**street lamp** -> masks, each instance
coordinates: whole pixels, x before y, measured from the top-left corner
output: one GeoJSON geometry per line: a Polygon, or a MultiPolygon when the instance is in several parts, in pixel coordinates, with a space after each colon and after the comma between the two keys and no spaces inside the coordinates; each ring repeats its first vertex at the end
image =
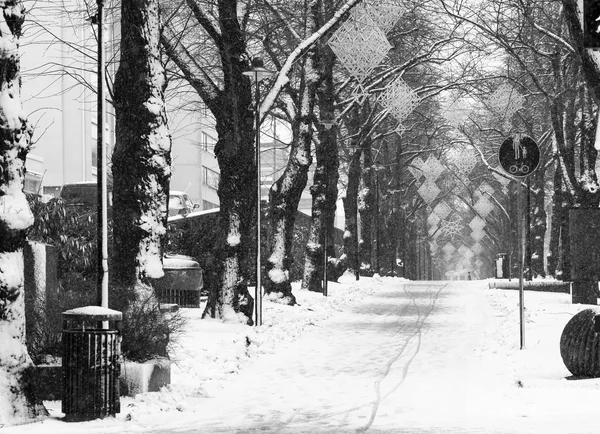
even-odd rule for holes
{"type": "MultiPolygon", "coordinates": [[[[327,257],[328,239],[327,220],[325,217],[323,220],[323,281],[323,287],[322,292],[324,296],[328,296],[328,284],[327,275],[328,259],[327,257]]],[[[326,130],[330,130],[337,125],[334,114],[327,112],[321,115],[321,124],[326,130]]]]}
{"type": "Polygon", "coordinates": [[[97,13],[88,19],[92,25],[98,25],[97,36],[98,40],[97,47],[97,192],[98,204],[97,208],[98,216],[97,220],[98,260],[98,268],[97,289],[98,305],[108,309],[108,274],[107,211],[108,200],[106,172],[107,163],[107,159],[104,136],[105,102],[105,88],[104,81],[105,61],[103,27],[104,25],[104,0],[97,0],[97,13]]]}
{"type": "Polygon", "coordinates": [[[260,258],[261,254],[261,178],[260,149],[260,89],[259,82],[263,79],[273,76],[275,73],[265,68],[261,58],[254,58],[252,61],[252,68],[242,73],[254,80],[255,88],[255,144],[256,174],[257,178],[256,229],[256,274],[255,297],[255,325],[258,326],[262,325],[262,296],[261,273],[261,262],[260,258]]]}

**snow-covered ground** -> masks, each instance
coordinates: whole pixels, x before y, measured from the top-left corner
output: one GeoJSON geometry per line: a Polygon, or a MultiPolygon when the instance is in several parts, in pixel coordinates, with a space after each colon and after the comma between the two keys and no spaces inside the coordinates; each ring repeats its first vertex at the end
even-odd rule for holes
{"type": "Polygon", "coordinates": [[[186,309],[187,333],[174,355],[177,360],[172,373],[172,385],[159,392],[121,399],[121,413],[115,418],[79,423],[62,422],[59,402],[46,402],[52,417],[38,423],[0,429],[0,434],[25,433],[242,433],[264,431],[275,433],[418,433],[539,433],[599,433],[598,408],[600,404],[600,379],[570,380],[559,353],[559,339],[565,323],[578,311],[588,306],[570,304],[570,295],[525,291],[526,319],[525,350],[519,350],[518,291],[488,289],[488,281],[412,282],[400,279],[375,277],[329,285],[329,297],[295,289],[300,306],[288,307],[264,301],[264,326],[256,328],[200,319],[201,310],[186,309]]]}

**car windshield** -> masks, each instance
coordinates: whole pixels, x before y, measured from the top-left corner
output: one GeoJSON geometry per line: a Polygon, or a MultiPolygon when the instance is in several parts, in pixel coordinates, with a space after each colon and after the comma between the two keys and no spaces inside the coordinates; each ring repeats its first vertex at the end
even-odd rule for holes
{"type": "Polygon", "coordinates": [[[170,196],[169,201],[169,208],[177,208],[182,206],[182,202],[180,197],[178,196],[170,196]]]}

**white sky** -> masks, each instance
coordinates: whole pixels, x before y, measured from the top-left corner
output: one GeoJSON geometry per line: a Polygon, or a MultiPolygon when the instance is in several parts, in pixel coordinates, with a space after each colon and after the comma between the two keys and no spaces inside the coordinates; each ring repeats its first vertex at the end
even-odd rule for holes
{"type": "Polygon", "coordinates": [[[599,379],[569,381],[559,353],[559,339],[565,324],[576,312],[589,306],[571,305],[569,295],[526,291],[526,349],[519,350],[518,292],[487,289],[488,281],[412,282],[396,278],[363,278],[358,282],[329,285],[330,297],[298,290],[294,291],[301,306],[281,306],[265,301],[264,326],[257,328],[200,319],[200,310],[186,309],[187,334],[175,356],[179,360],[173,371],[171,388],[121,399],[122,412],[112,419],[70,424],[60,421],[60,402],[47,402],[53,416],[42,423],[0,429],[1,434],[26,433],[236,433],[259,432],[284,433],[397,433],[401,432],[454,433],[598,433],[599,379]],[[247,348],[246,337],[253,343],[247,348]]]}

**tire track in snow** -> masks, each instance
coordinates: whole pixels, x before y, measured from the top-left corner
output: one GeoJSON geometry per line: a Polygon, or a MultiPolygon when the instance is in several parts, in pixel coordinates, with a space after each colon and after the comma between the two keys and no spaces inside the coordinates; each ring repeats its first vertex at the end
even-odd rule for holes
{"type": "MultiPolygon", "coordinates": [[[[430,296],[430,303],[426,308],[426,313],[422,315],[415,297],[410,294],[407,288],[414,285],[405,284],[403,290],[410,298],[412,303],[417,311],[417,320],[413,323],[416,327],[413,333],[405,339],[404,343],[394,357],[389,360],[380,376],[376,380],[374,385],[376,397],[372,405],[371,414],[369,420],[364,427],[357,429],[356,432],[363,433],[369,430],[376,418],[381,402],[400,387],[406,378],[410,366],[412,362],[419,353],[422,335],[422,328],[425,322],[435,307],[436,302],[441,292],[449,284],[446,283],[430,296]],[[417,343],[413,354],[408,359],[404,365],[400,379],[394,387],[384,395],[381,394],[381,386],[384,380],[387,378],[392,367],[401,357],[408,346],[415,337],[417,337],[417,343]]],[[[405,328],[403,324],[396,332],[395,335],[405,328]]],[[[428,289],[437,286],[435,285],[429,285],[428,289]]]]}

